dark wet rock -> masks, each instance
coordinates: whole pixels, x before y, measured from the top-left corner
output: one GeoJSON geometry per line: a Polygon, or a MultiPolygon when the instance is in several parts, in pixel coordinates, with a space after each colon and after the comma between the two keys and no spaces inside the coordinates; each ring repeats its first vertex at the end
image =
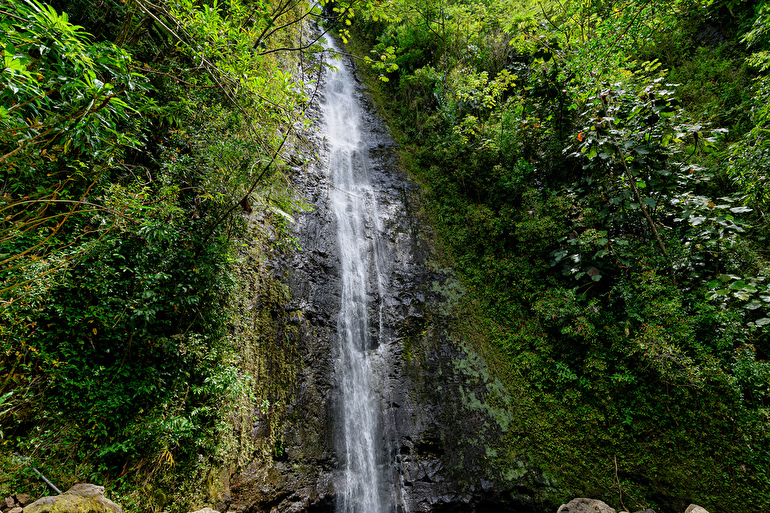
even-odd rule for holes
{"type": "MultiPolygon", "coordinates": [[[[382,326],[373,321],[370,359],[378,384],[382,413],[380,421],[380,464],[385,470],[390,512],[510,511],[523,512],[545,511],[544,503],[533,499],[545,484],[539,472],[523,461],[505,473],[489,464],[488,449],[504,437],[509,421],[494,416],[485,401],[489,394],[502,392],[495,389],[482,360],[448,335],[453,297],[462,294],[462,287],[449,269],[438,269],[434,263],[429,230],[417,214],[421,209],[417,186],[398,169],[394,142],[371,108],[371,103],[361,94],[361,100],[369,109],[365,119],[369,161],[367,167],[376,198],[379,217],[378,236],[391,258],[382,263],[387,282],[381,295],[377,284],[370,283],[369,311],[373,319],[382,318],[382,326]]],[[[264,512],[333,512],[343,455],[338,454],[337,393],[334,338],[340,301],[341,268],[338,254],[336,220],[326,202],[330,186],[324,167],[323,133],[314,136],[319,159],[294,178],[294,186],[312,206],[312,211],[298,216],[293,231],[301,250],[289,256],[277,256],[271,267],[290,288],[293,299],[291,308],[303,311],[297,325],[297,372],[292,401],[281,420],[283,456],[268,463],[258,459],[232,479],[232,508],[241,513],[264,512]]],[[[253,436],[266,436],[272,419],[255,415],[253,436]]]]}

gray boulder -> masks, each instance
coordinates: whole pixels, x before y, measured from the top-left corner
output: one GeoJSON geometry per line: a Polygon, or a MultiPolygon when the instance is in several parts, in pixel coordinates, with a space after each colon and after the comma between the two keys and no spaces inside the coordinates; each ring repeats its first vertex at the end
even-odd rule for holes
{"type": "Polygon", "coordinates": [[[560,506],[556,513],[616,513],[616,510],[612,508],[602,501],[586,498],[576,498],[566,504],[560,506]]]}
{"type": "Polygon", "coordinates": [[[104,497],[104,487],[91,484],[81,483],[75,485],[62,495],[44,497],[24,507],[22,513],[122,513],[122,508],[104,497]]]}
{"type": "Polygon", "coordinates": [[[685,511],[685,513],[709,513],[706,509],[700,506],[691,503],[685,511]]]}

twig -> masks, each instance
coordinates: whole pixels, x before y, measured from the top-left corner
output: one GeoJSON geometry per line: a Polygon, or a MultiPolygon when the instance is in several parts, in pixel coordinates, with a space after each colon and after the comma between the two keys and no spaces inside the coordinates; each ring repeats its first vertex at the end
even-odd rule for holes
{"type": "Polygon", "coordinates": [[[58,488],[50,481],[39,471],[34,467],[32,467],[28,457],[25,458],[18,453],[14,453],[14,456],[27,463],[38,476],[55,492],[60,495],[62,494],[62,491],[58,488]]]}
{"type": "Polygon", "coordinates": [[[628,511],[623,502],[623,493],[621,485],[619,480],[618,471],[617,457],[615,454],[614,458],[615,470],[615,479],[619,492],[621,506],[622,506],[624,511],[628,511]]]}

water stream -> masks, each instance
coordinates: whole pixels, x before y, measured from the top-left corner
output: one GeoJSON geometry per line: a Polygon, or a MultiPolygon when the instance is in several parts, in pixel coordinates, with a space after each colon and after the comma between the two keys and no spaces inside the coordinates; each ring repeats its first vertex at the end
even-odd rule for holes
{"type": "Polygon", "coordinates": [[[340,484],[343,489],[338,491],[337,509],[338,513],[386,513],[389,509],[385,491],[386,479],[381,469],[379,439],[380,415],[371,358],[382,327],[382,307],[380,302],[384,280],[382,269],[384,259],[377,235],[378,223],[377,206],[370,183],[365,132],[362,128],[363,111],[356,97],[353,76],[342,62],[333,61],[337,71],[328,74],[323,112],[329,151],[330,206],[336,217],[340,252],[342,285],[340,311],[337,323],[338,329],[336,372],[340,395],[341,437],[339,448],[344,474],[340,484]]]}

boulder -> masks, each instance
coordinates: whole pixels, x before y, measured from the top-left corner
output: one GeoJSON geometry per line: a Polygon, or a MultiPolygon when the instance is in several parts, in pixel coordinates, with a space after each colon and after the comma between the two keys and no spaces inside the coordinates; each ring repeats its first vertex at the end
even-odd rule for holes
{"type": "Polygon", "coordinates": [[[31,498],[29,494],[17,494],[15,495],[16,501],[22,508],[30,502],[31,498]]]}
{"type": "Polygon", "coordinates": [[[22,508],[17,506],[7,511],[6,513],[22,513],[23,511],[23,509],[22,508]]]}
{"type": "Polygon", "coordinates": [[[208,507],[201,509],[191,513],[220,513],[220,512],[209,507],[208,507]]]}
{"type": "Polygon", "coordinates": [[[706,509],[700,506],[694,504],[690,504],[685,511],[685,513],[709,513],[706,509]]]}
{"type": "Polygon", "coordinates": [[[22,513],[122,513],[122,508],[104,497],[104,487],[91,484],[81,483],[75,485],[62,495],[44,497],[24,507],[22,513]]]}
{"type": "Polygon", "coordinates": [[[616,510],[610,507],[605,503],[598,500],[586,498],[576,498],[566,504],[560,506],[556,513],[616,513],[616,510]]]}

